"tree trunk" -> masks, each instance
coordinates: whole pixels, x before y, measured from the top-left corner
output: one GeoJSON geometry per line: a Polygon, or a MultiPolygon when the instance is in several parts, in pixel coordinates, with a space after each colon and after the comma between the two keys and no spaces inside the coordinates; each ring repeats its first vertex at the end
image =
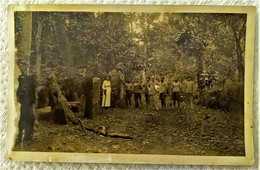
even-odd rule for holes
{"type": "Polygon", "coordinates": [[[82,84],[83,92],[84,90],[85,100],[85,115],[83,115],[89,119],[92,119],[93,117],[93,78],[89,77],[90,78],[86,78],[82,84]]]}
{"type": "Polygon", "coordinates": [[[93,80],[93,100],[92,102],[93,106],[92,110],[93,108],[92,112],[94,116],[95,115],[99,114],[101,108],[100,105],[100,98],[101,100],[100,95],[101,79],[97,77],[94,77],[93,80]]]}
{"type": "MultiPolygon", "coordinates": [[[[22,72],[28,75],[30,74],[30,65],[29,67],[30,62],[31,46],[32,28],[32,13],[30,12],[20,12],[16,15],[19,20],[20,21],[15,23],[20,25],[17,26],[20,28],[20,34],[17,35],[17,40],[16,45],[18,49],[17,56],[20,61],[22,61],[23,64],[19,66],[22,72]]],[[[18,31],[17,29],[16,31],[18,31]]]]}
{"type": "Polygon", "coordinates": [[[38,81],[41,74],[41,55],[40,51],[41,43],[42,27],[43,20],[42,22],[42,20],[39,16],[38,14],[38,23],[37,32],[35,36],[36,53],[36,69],[37,81],[38,81]]]}
{"type": "Polygon", "coordinates": [[[63,62],[62,65],[66,67],[72,67],[73,65],[73,59],[71,54],[71,50],[68,39],[67,39],[66,35],[65,26],[65,22],[63,17],[62,15],[64,14],[55,14],[54,16],[55,22],[55,26],[54,26],[56,38],[56,42],[59,50],[60,57],[61,57],[63,62]]]}
{"type": "Polygon", "coordinates": [[[200,75],[203,71],[203,58],[202,53],[198,53],[197,56],[197,62],[196,60],[197,64],[197,77],[198,85],[198,89],[203,89],[203,85],[201,81],[200,80],[200,75]]]}
{"type": "Polygon", "coordinates": [[[238,81],[243,81],[244,79],[244,67],[243,60],[242,51],[240,43],[240,39],[236,39],[236,46],[237,62],[237,67],[239,72],[238,77],[238,81]]]}
{"type": "Polygon", "coordinates": [[[244,62],[242,49],[241,44],[240,42],[242,37],[245,33],[246,29],[246,19],[243,24],[241,29],[237,32],[237,28],[233,25],[230,27],[232,27],[233,35],[235,40],[237,60],[238,77],[238,81],[243,81],[244,79],[244,62]]]}

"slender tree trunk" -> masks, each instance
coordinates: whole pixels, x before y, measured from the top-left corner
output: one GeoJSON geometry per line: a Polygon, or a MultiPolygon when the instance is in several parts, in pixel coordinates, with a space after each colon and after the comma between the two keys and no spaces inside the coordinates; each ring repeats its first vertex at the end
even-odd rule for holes
{"type": "Polygon", "coordinates": [[[236,39],[236,45],[237,61],[237,67],[239,72],[238,79],[239,81],[243,81],[244,79],[244,69],[243,60],[242,51],[240,43],[240,40],[238,39],[236,39]]]}
{"type": "Polygon", "coordinates": [[[240,29],[238,33],[237,30],[233,25],[232,27],[233,35],[235,40],[236,46],[237,63],[238,73],[238,81],[243,81],[244,79],[244,61],[243,57],[241,44],[240,41],[244,32],[245,32],[246,20],[245,20],[243,25],[241,29],[240,29]]]}
{"type": "Polygon", "coordinates": [[[41,55],[40,51],[41,43],[42,27],[42,23],[43,23],[42,19],[38,17],[39,22],[38,23],[37,32],[35,37],[36,45],[36,71],[37,79],[38,81],[41,74],[41,55]]]}
{"type": "Polygon", "coordinates": [[[197,55],[197,62],[196,60],[197,64],[197,74],[198,88],[201,89],[203,88],[203,85],[200,80],[200,75],[203,71],[203,56],[201,55],[203,55],[200,51],[197,55]]]}
{"type": "Polygon", "coordinates": [[[147,18],[147,14],[143,14],[145,15],[144,17],[144,21],[142,26],[143,34],[144,38],[143,36],[143,50],[144,56],[143,56],[144,58],[143,59],[145,62],[148,57],[148,40],[149,24],[147,18]]]}

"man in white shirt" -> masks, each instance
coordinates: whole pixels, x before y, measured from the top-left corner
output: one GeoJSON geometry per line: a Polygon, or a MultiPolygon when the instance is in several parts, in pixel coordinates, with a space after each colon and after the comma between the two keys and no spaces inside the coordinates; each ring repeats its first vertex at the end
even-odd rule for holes
{"type": "Polygon", "coordinates": [[[187,101],[186,101],[187,103],[190,107],[190,109],[193,109],[193,95],[194,87],[194,83],[191,79],[191,77],[188,77],[186,82],[185,83],[185,89],[186,97],[187,101]]]}

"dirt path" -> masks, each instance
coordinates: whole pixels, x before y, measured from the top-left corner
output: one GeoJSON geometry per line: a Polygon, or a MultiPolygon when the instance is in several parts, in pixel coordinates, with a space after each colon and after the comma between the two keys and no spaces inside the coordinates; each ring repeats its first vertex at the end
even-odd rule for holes
{"type": "Polygon", "coordinates": [[[133,139],[114,138],[106,136],[98,135],[92,132],[83,132],[79,125],[57,125],[49,121],[41,121],[39,127],[34,135],[34,140],[30,146],[16,147],[15,150],[45,151],[66,152],[117,153],[134,153],[153,154],[198,155],[227,155],[240,156],[244,155],[243,126],[236,123],[236,119],[228,113],[218,110],[208,109],[196,106],[194,110],[180,110],[180,109],[160,111],[159,112],[146,109],[126,109],[112,108],[107,110],[103,110],[100,114],[95,116],[92,120],[86,119],[82,121],[85,127],[96,128],[102,126],[106,127],[108,132],[113,132],[127,134],[133,137],[133,139]]]}

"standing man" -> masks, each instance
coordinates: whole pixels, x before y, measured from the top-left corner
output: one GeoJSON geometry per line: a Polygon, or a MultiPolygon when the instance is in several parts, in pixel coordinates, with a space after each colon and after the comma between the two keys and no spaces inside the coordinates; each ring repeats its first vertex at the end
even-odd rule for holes
{"type": "Polygon", "coordinates": [[[109,74],[111,77],[112,94],[111,99],[112,97],[111,103],[112,101],[112,106],[117,107],[124,107],[125,105],[125,97],[126,93],[125,88],[125,83],[124,68],[124,64],[121,62],[119,62],[116,66],[116,68],[109,72],[109,74]]]}
{"type": "Polygon", "coordinates": [[[163,77],[162,76],[161,81],[159,85],[159,90],[160,96],[159,96],[161,103],[162,109],[165,109],[166,107],[166,103],[165,102],[166,96],[167,84],[165,82],[165,78],[163,77]]]}
{"type": "Polygon", "coordinates": [[[191,79],[191,77],[188,77],[186,82],[185,83],[185,89],[186,97],[187,101],[186,101],[190,108],[191,109],[193,109],[193,95],[194,87],[194,83],[191,79]]]}
{"type": "Polygon", "coordinates": [[[134,90],[133,88],[134,96],[135,104],[135,108],[139,108],[139,103],[142,107],[141,95],[142,91],[142,87],[140,81],[139,82],[138,78],[136,78],[136,82],[134,84],[134,90]]]}
{"type": "Polygon", "coordinates": [[[144,84],[144,87],[145,99],[147,109],[150,103],[150,99],[149,96],[150,98],[149,93],[149,86],[148,86],[150,82],[150,77],[146,77],[146,80],[144,84]]]}
{"type": "Polygon", "coordinates": [[[126,86],[126,98],[125,96],[126,101],[125,104],[126,102],[126,107],[127,107],[131,108],[132,104],[131,105],[131,101],[133,90],[133,84],[129,81],[127,81],[126,86]]]}
{"type": "Polygon", "coordinates": [[[178,79],[174,79],[176,80],[172,83],[172,99],[174,103],[174,108],[176,108],[176,100],[178,103],[178,108],[180,108],[180,83],[178,79]]]}
{"type": "Polygon", "coordinates": [[[157,83],[158,84],[155,80],[155,77],[153,76],[152,75],[151,80],[148,85],[149,89],[150,100],[151,98],[150,102],[154,108],[155,110],[159,111],[160,109],[159,97],[159,93],[156,89],[156,87],[158,87],[157,83]]]}

